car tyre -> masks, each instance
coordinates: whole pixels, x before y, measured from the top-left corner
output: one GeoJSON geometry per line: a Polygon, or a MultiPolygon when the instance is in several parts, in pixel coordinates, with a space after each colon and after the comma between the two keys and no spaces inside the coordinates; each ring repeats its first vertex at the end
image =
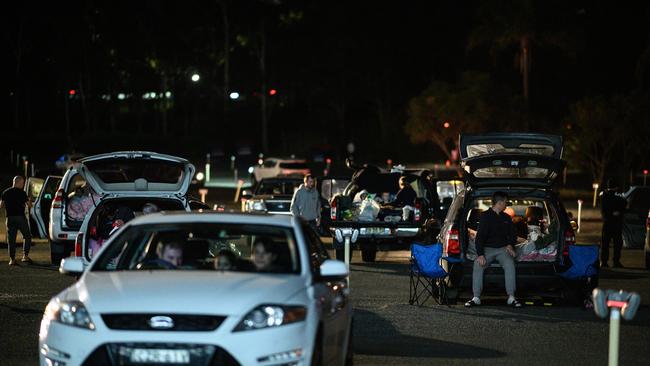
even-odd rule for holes
{"type": "MultiPolygon", "coordinates": [[[[336,259],[340,261],[345,261],[345,249],[337,249],[335,250],[336,254],[336,259]]],[[[349,262],[351,263],[353,255],[352,248],[350,248],[349,258],[349,262]]]]}
{"type": "Polygon", "coordinates": [[[373,246],[366,246],[361,248],[362,256],[362,260],[365,262],[370,263],[375,262],[376,258],[377,249],[373,246]]]}
{"type": "Polygon", "coordinates": [[[353,323],[351,323],[350,328],[347,349],[345,359],[345,366],[353,366],[353,323]]]}
{"type": "Polygon", "coordinates": [[[312,353],[311,366],[322,366],[323,364],[322,334],[322,330],[320,329],[319,328],[316,338],[314,342],[314,348],[312,353]]]}

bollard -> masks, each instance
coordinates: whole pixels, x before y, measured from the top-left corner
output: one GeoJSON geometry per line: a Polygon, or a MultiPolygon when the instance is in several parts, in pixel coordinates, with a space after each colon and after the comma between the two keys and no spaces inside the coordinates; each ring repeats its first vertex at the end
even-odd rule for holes
{"type": "Polygon", "coordinates": [[[621,316],[628,321],[633,319],[639,307],[641,299],[638,293],[629,293],[622,290],[617,291],[595,288],[592,293],[595,314],[603,319],[610,315],[609,338],[609,345],[608,366],[618,366],[619,352],[620,320],[621,316]]]}
{"type": "Polygon", "coordinates": [[[240,193],[244,183],[244,180],[241,180],[241,179],[237,181],[237,185],[235,195],[234,200],[235,204],[239,199],[240,193]]]}
{"type": "Polygon", "coordinates": [[[576,202],[578,202],[578,212],[577,223],[578,227],[577,232],[580,233],[581,227],[581,212],[582,208],[583,200],[580,199],[576,202]]]}
{"type": "Polygon", "coordinates": [[[199,191],[201,202],[205,203],[206,201],[206,197],[208,193],[208,189],[204,188],[200,188],[199,191]]]}
{"type": "Polygon", "coordinates": [[[597,200],[597,196],[599,185],[598,183],[596,183],[592,184],[592,186],[593,190],[594,188],[593,201],[592,207],[595,208],[596,206],[597,200]]]}

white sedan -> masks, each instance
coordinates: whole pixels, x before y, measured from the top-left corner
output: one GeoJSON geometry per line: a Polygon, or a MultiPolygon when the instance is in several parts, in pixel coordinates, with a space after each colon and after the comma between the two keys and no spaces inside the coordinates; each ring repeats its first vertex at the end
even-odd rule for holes
{"type": "Polygon", "coordinates": [[[352,309],[346,280],[348,269],[344,263],[330,259],[318,237],[307,225],[289,216],[206,213],[166,213],[137,217],[115,233],[86,269],[82,258],[68,258],[61,265],[61,273],[81,276],[78,282],[52,298],[45,310],[39,333],[40,365],[149,365],[153,364],[194,365],[341,365],[351,363],[351,331],[352,309]]]}

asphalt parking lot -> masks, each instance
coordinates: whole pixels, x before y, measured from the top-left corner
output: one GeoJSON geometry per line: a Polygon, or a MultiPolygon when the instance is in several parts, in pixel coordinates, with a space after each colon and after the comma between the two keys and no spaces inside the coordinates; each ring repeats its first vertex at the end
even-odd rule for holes
{"type": "MultiPolygon", "coordinates": [[[[607,364],[608,322],[597,319],[592,311],[555,304],[551,306],[536,305],[513,310],[504,305],[505,297],[488,297],[484,306],[467,310],[461,305],[443,306],[432,303],[419,307],[408,304],[409,279],[407,262],[409,253],[404,251],[378,253],[378,262],[370,264],[362,263],[357,252],[353,259],[351,285],[355,310],[354,333],[355,364],[362,365],[490,364],[494,365],[551,364],[592,365],[607,364]]],[[[9,267],[4,246],[0,260],[0,318],[3,324],[0,329],[2,365],[32,365],[37,363],[37,343],[40,318],[49,298],[73,282],[72,278],[61,275],[47,264],[49,250],[47,243],[39,242],[32,252],[35,264],[9,267]]],[[[635,320],[621,326],[621,365],[646,365],[647,337],[650,333],[650,273],[642,268],[642,250],[624,250],[623,263],[629,268],[603,271],[600,287],[622,288],[639,292],[643,298],[643,304],[635,320]]]]}

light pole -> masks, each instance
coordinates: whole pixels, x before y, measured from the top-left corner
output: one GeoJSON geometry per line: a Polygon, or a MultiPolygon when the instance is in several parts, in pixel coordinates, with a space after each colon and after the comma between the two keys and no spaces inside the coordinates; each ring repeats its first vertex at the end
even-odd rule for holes
{"type": "Polygon", "coordinates": [[[592,186],[593,190],[594,189],[593,200],[593,204],[592,205],[594,209],[596,207],[597,199],[597,194],[599,186],[599,184],[597,183],[593,183],[592,186]]]}

